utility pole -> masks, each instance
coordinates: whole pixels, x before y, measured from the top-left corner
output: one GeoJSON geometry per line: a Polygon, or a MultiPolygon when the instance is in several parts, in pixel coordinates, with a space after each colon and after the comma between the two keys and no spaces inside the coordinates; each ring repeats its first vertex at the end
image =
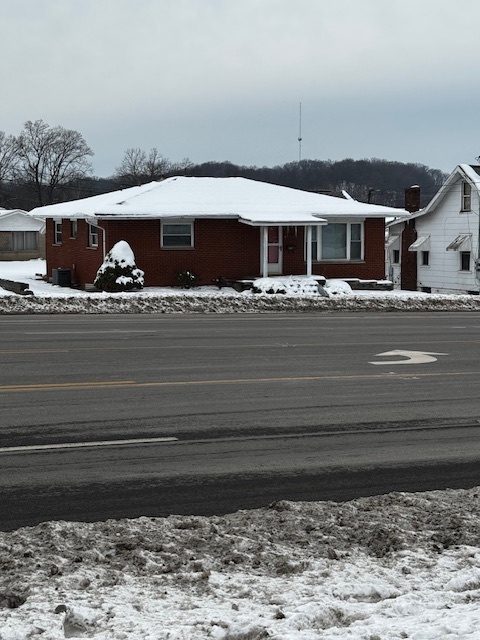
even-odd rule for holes
{"type": "Polygon", "coordinates": [[[299,106],[299,133],[298,137],[299,149],[299,162],[301,161],[302,151],[302,105],[300,101],[299,106]]]}

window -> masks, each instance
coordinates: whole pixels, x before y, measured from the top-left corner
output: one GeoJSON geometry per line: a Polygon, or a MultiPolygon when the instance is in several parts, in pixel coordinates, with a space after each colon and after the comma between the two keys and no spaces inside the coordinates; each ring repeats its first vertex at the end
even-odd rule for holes
{"type": "Polygon", "coordinates": [[[461,252],[460,253],[460,270],[463,271],[470,271],[471,253],[472,252],[463,251],[461,252]]]}
{"type": "Polygon", "coordinates": [[[61,244],[62,242],[62,222],[60,221],[54,221],[54,244],[61,244]]]}
{"type": "Polygon", "coordinates": [[[421,254],[421,264],[424,266],[428,266],[429,264],[429,251],[422,251],[421,254]]]}
{"type": "Polygon", "coordinates": [[[95,226],[90,224],[88,226],[89,230],[88,239],[88,247],[95,248],[99,247],[98,246],[98,242],[99,232],[98,234],[99,229],[95,226]]]}
{"type": "Polygon", "coordinates": [[[13,231],[12,234],[12,247],[13,251],[36,251],[38,248],[38,232],[32,231],[13,231]]]}
{"type": "Polygon", "coordinates": [[[341,260],[354,261],[363,259],[363,223],[330,223],[322,227],[312,227],[312,256],[313,260],[341,260]]]}
{"type": "Polygon", "coordinates": [[[72,219],[71,221],[70,219],[70,237],[71,239],[75,239],[77,238],[78,228],[78,224],[76,219],[72,219]]]}
{"type": "Polygon", "coordinates": [[[170,222],[168,223],[162,223],[161,228],[161,246],[165,248],[180,248],[193,247],[193,223],[191,222],[183,223],[170,222]]]}
{"type": "Polygon", "coordinates": [[[468,182],[464,181],[462,183],[462,194],[461,207],[461,211],[471,211],[471,186],[468,182]]]}
{"type": "Polygon", "coordinates": [[[393,250],[393,258],[392,262],[395,264],[399,264],[400,262],[400,250],[396,249],[397,250],[393,250]]]}

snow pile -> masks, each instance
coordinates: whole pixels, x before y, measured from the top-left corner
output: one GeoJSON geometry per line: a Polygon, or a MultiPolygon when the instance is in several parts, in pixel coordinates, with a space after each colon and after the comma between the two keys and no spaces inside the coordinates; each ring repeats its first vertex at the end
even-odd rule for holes
{"type": "Polygon", "coordinates": [[[352,295],[352,290],[349,284],[343,280],[337,279],[328,279],[325,285],[325,289],[328,291],[329,295],[352,295]]]}
{"type": "Polygon", "coordinates": [[[55,640],[70,636],[69,618],[76,616],[86,628],[86,635],[100,640],[151,639],[283,640],[403,638],[479,639],[480,617],[480,490],[476,489],[412,494],[398,493],[341,503],[325,502],[307,503],[277,502],[267,508],[213,517],[174,516],[93,523],[50,522],[0,535],[0,639],[9,640],[40,637],[44,640],[55,640]]]}
{"type": "Polygon", "coordinates": [[[258,294],[276,294],[300,296],[313,295],[319,296],[319,286],[317,280],[311,277],[293,276],[285,277],[272,277],[256,279],[253,283],[252,292],[258,294]]]}

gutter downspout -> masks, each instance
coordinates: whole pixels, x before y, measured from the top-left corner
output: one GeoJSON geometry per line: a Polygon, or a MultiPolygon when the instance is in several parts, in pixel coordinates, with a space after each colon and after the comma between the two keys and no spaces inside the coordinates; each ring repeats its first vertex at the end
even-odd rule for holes
{"type": "Polygon", "coordinates": [[[90,226],[94,226],[102,231],[102,252],[103,256],[102,261],[105,259],[106,253],[106,229],[102,227],[95,221],[93,222],[88,219],[86,219],[87,224],[90,226]]]}

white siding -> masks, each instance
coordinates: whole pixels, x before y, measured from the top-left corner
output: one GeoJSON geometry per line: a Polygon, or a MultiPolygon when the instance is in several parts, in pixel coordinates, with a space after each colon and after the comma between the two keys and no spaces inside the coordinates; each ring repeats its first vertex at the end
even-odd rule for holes
{"type": "Polygon", "coordinates": [[[472,189],[472,212],[461,212],[462,179],[459,177],[438,204],[435,210],[416,219],[416,228],[418,236],[425,235],[430,235],[431,239],[430,243],[429,266],[421,266],[421,251],[417,253],[418,276],[418,288],[430,287],[433,293],[462,293],[474,291],[479,292],[479,283],[476,277],[475,261],[478,257],[479,241],[479,199],[477,190],[472,189]],[[467,272],[460,269],[460,251],[446,251],[446,247],[460,234],[471,234],[472,240],[471,271],[467,272]]]}

